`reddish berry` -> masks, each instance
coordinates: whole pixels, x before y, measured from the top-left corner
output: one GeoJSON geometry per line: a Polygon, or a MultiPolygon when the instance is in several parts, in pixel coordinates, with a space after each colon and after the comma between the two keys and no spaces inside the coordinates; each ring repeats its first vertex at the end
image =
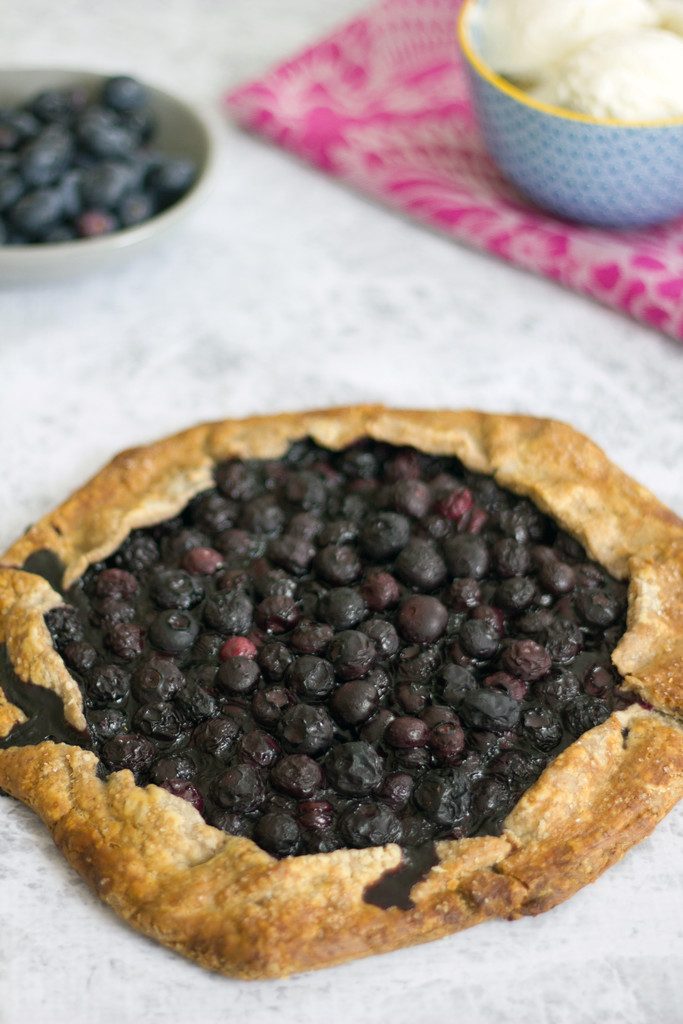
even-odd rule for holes
{"type": "Polygon", "coordinates": [[[248,637],[242,636],[232,636],[221,647],[219,651],[219,657],[221,661],[225,661],[230,658],[235,657],[243,657],[251,660],[255,658],[257,654],[257,649],[255,645],[248,637]]]}

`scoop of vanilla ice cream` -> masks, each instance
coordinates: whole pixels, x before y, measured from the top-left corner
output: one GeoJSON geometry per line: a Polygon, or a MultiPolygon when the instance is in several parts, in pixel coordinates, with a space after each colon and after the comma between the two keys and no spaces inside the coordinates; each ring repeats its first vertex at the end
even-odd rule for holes
{"type": "Polygon", "coordinates": [[[683,0],[651,0],[660,26],[683,36],[683,0]]]}
{"type": "Polygon", "coordinates": [[[657,24],[657,17],[649,0],[491,0],[482,6],[479,23],[481,55],[495,71],[521,83],[531,84],[543,77],[572,51],[586,42],[606,32],[612,33],[633,28],[643,28],[657,24]]]}
{"type": "Polygon", "coordinates": [[[562,61],[541,84],[530,91],[531,95],[542,101],[590,116],[638,122],[683,117],[683,38],[662,29],[640,29],[597,37],[562,61]]]}

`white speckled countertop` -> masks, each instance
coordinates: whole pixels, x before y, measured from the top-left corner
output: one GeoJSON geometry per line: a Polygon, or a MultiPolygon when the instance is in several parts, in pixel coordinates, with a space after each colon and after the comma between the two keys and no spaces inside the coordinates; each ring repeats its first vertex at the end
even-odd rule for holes
{"type": "MultiPolygon", "coordinates": [[[[0,290],[0,427],[4,481],[0,495],[0,549],[120,449],[203,419],[310,405],[375,400],[414,405],[520,410],[563,417],[593,435],[616,461],[683,513],[683,347],[572,295],[440,239],[373,206],[225,125],[218,182],[210,202],[159,252],[135,260],[112,275],[31,290],[0,290]]],[[[594,885],[543,918],[490,924],[434,944],[281,983],[237,983],[210,975],[131,932],[96,900],[63,861],[38,821],[18,803],[0,799],[0,1022],[50,1024],[216,1024],[229,1020],[256,1024],[427,1023],[455,1020],[470,1024],[681,1024],[683,955],[682,812],[672,814],[649,839],[594,885]]],[[[138,72],[210,106],[225,87],[253,74],[363,5],[357,0],[322,5],[318,0],[125,0],[105,2],[24,0],[3,9],[0,61],[94,66],[138,72]]]]}

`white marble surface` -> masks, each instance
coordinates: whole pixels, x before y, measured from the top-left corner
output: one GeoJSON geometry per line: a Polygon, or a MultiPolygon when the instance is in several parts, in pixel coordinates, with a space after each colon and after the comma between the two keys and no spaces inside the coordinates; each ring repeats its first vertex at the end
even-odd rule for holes
{"type": "MultiPolygon", "coordinates": [[[[437,238],[373,206],[224,125],[219,179],[211,200],[168,246],[109,275],[51,287],[0,291],[0,431],[4,480],[0,496],[0,549],[119,449],[202,419],[301,406],[377,399],[418,406],[469,406],[557,415],[590,432],[617,461],[683,513],[683,348],[590,303],[437,238]]],[[[237,983],[211,976],[131,932],[102,907],[64,863],[39,823],[21,805],[0,800],[0,1023],[5,1024],[135,1024],[244,1022],[422,1024],[454,1019],[471,1024],[679,1024],[683,1019],[683,879],[680,872],[683,812],[673,813],[652,837],[592,887],[541,919],[486,925],[439,943],[280,983],[237,983]]],[[[317,0],[60,0],[24,0],[3,8],[0,63],[59,63],[133,70],[211,106],[225,86],[252,74],[363,5],[357,0],[324,5],[317,0]]]]}

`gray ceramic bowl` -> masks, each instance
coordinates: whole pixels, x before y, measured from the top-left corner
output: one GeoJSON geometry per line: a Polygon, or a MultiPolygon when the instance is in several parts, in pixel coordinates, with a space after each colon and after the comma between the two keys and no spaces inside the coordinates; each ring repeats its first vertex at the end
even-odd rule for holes
{"type": "MultiPolygon", "coordinates": [[[[171,156],[191,158],[198,166],[197,180],[187,194],[171,207],[142,224],[94,239],[85,239],[55,244],[39,244],[16,246],[0,246],[0,284],[21,282],[28,283],[62,279],[103,268],[122,261],[130,253],[155,242],[176,226],[203,196],[210,176],[215,152],[212,127],[204,116],[181,100],[159,89],[147,85],[150,96],[150,106],[159,124],[153,142],[154,147],[171,156]]],[[[48,68],[0,68],[0,106],[18,105],[44,89],[78,86],[95,95],[108,74],[75,70],[48,68]]]]}

